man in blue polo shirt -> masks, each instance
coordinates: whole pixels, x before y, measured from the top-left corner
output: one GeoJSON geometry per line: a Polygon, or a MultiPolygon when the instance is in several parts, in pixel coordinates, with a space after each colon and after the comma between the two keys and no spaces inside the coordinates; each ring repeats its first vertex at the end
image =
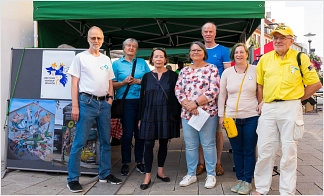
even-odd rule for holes
{"type": "MultiPolygon", "coordinates": [[[[202,31],[201,31],[204,41],[208,54],[208,58],[206,61],[216,66],[218,69],[220,76],[221,77],[224,70],[229,67],[231,66],[230,55],[230,50],[224,46],[220,45],[215,42],[216,32],[216,26],[215,24],[211,22],[206,22],[202,27],[202,31]]],[[[216,139],[217,157],[216,172],[217,176],[225,174],[221,164],[221,156],[223,148],[224,140],[223,142],[223,137],[222,128],[218,125],[217,124],[216,139]]],[[[205,167],[203,153],[201,147],[199,149],[199,163],[197,167],[196,175],[200,175],[204,170],[205,172],[205,167]]]]}

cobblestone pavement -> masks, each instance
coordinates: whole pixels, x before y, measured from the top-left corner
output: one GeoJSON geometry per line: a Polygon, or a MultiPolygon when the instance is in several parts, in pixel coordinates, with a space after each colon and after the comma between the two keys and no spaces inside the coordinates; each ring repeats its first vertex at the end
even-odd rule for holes
{"type": "MultiPolygon", "coordinates": [[[[106,183],[100,183],[95,176],[83,175],[80,179],[80,183],[83,184],[84,191],[76,194],[97,195],[195,195],[233,195],[229,188],[235,184],[236,178],[233,169],[233,161],[229,142],[224,132],[224,138],[225,142],[222,157],[222,164],[226,174],[217,177],[217,184],[215,188],[211,189],[205,189],[204,186],[206,175],[206,171],[198,177],[198,182],[186,187],[180,187],[179,183],[182,178],[187,172],[185,156],[185,148],[182,136],[176,139],[172,139],[169,144],[168,154],[165,166],[165,174],[170,177],[171,181],[166,183],[156,178],[157,168],[156,155],[153,163],[152,178],[152,182],[149,188],[143,191],[139,187],[145,176],[135,170],[135,163],[130,164],[130,172],[128,176],[121,176],[120,171],[121,165],[120,146],[113,146],[112,162],[113,166],[112,174],[123,180],[123,184],[119,185],[113,185],[106,183]]],[[[304,115],[305,125],[305,133],[303,139],[299,142],[298,149],[298,174],[296,195],[323,195],[323,114],[320,110],[319,113],[310,113],[304,115]]],[[[4,162],[2,162],[2,174],[5,174],[1,182],[1,194],[8,195],[23,195],[27,194],[34,195],[69,195],[73,194],[66,188],[67,173],[49,173],[37,171],[28,171],[14,170],[4,173],[4,162]]],[[[279,176],[274,171],[270,195],[279,195],[279,176]]],[[[279,169],[279,159],[282,151],[278,150],[275,164],[279,169]]],[[[158,143],[156,143],[155,149],[157,151],[158,143]]]]}

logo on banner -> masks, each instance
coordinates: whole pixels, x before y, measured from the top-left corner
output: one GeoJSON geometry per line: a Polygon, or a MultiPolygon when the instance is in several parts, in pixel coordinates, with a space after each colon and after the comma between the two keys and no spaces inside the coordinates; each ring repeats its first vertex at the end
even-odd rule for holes
{"type": "Polygon", "coordinates": [[[64,63],[60,63],[60,65],[58,66],[55,61],[51,66],[51,67],[46,68],[47,71],[51,77],[49,77],[45,78],[45,84],[51,84],[60,85],[60,84],[64,86],[65,88],[65,86],[68,81],[67,76],[64,72],[64,68],[65,64],[64,63]]]}

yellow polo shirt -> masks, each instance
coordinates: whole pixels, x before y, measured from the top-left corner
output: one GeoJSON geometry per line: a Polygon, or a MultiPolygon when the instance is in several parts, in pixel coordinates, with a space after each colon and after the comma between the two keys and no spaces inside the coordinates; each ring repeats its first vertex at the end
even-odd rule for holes
{"type": "Polygon", "coordinates": [[[264,102],[271,102],[277,99],[282,100],[293,100],[300,99],[304,94],[304,85],[310,85],[319,82],[319,79],[314,67],[312,65],[309,58],[306,54],[301,54],[301,67],[303,75],[303,79],[301,76],[300,70],[298,65],[297,58],[298,51],[291,49],[290,48],[283,60],[281,58],[274,50],[262,56],[257,65],[257,83],[263,86],[263,96],[264,102]]]}

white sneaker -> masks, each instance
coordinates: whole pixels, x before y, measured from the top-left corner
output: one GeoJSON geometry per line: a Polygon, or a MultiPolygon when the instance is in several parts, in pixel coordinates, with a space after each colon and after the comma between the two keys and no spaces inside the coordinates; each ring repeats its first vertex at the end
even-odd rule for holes
{"type": "Polygon", "coordinates": [[[216,177],[214,176],[208,175],[206,179],[206,182],[204,187],[208,189],[215,187],[216,183],[216,177]]]}
{"type": "Polygon", "coordinates": [[[182,187],[189,186],[191,184],[197,181],[197,180],[196,176],[193,176],[187,175],[183,177],[183,180],[178,184],[182,187]]]}

